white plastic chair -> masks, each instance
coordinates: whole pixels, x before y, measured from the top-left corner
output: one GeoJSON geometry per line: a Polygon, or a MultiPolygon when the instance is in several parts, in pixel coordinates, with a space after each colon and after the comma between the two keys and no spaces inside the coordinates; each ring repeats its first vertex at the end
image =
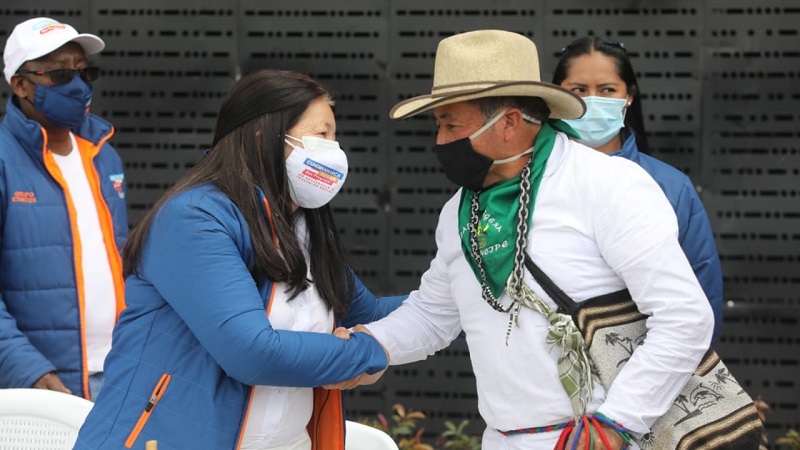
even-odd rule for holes
{"type": "Polygon", "coordinates": [[[53,450],[72,449],[77,438],[78,432],[94,403],[82,398],[58,392],[38,389],[0,389],[0,450],[53,450]]]}
{"type": "Polygon", "coordinates": [[[375,428],[355,422],[350,421],[346,421],[346,429],[345,450],[398,450],[398,447],[389,435],[375,428]]]}

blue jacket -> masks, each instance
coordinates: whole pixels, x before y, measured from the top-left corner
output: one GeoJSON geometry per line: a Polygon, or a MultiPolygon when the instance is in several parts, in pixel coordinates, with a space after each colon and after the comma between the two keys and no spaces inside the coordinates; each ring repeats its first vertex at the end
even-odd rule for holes
{"type": "MultiPolygon", "coordinates": [[[[54,371],[75,395],[88,396],[83,323],[83,295],[78,286],[83,280],[76,275],[76,262],[80,261],[80,247],[74,239],[77,233],[74,210],[62,187],[65,183],[51,152],[46,149],[46,133],[37,122],[29,120],[17,107],[13,98],[7,102],[6,115],[0,126],[0,388],[28,388],[44,374],[54,371]]],[[[127,236],[128,226],[124,196],[125,192],[122,164],[117,153],[107,142],[113,132],[111,125],[99,118],[90,115],[74,132],[98,206],[102,229],[105,235],[115,284],[118,310],[124,306],[124,292],[119,251],[127,236]]]]}
{"type": "Polygon", "coordinates": [[[620,156],[635,162],[651,175],[665,193],[677,216],[679,228],[679,242],[713,309],[715,320],[712,344],[717,340],[722,321],[723,291],[721,266],[708,216],[691,180],[684,173],[661,161],[638,151],[634,134],[630,132],[620,151],[614,152],[610,156],[620,156]]]}
{"type": "MultiPolygon", "coordinates": [[[[349,379],[364,372],[374,373],[385,368],[388,362],[380,344],[367,334],[354,333],[348,342],[325,333],[297,332],[273,329],[266,313],[276,284],[267,281],[257,285],[247,268],[254,256],[249,227],[239,209],[227,196],[208,184],[184,191],[166,202],[156,216],[144,247],[139,272],[126,278],[126,306],[115,329],[112,348],[105,365],[105,384],[77,439],[76,449],[144,448],[146,440],[157,439],[159,449],[238,449],[253,385],[315,387],[349,379]]],[[[379,301],[357,280],[349,312],[340,323],[347,327],[381,318],[401,304],[403,297],[379,301]]],[[[332,429],[323,433],[326,441],[343,441],[343,416],[338,391],[321,391],[316,407],[326,404],[337,413],[332,429]]]]}

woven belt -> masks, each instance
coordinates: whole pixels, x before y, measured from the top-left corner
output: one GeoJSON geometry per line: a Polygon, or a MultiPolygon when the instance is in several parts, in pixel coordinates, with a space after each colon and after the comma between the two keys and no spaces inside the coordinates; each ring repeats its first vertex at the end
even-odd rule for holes
{"type": "Polygon", "coordinates": [[[512,430],[505,431],[497,430],[497,431],[505,436],[511,436],[525,434],[535,434],[544,433],[548,432],[561,430],[565,428],[569,425],[573,423],[572,421],[569,422],[553,425],[512,430]]]}

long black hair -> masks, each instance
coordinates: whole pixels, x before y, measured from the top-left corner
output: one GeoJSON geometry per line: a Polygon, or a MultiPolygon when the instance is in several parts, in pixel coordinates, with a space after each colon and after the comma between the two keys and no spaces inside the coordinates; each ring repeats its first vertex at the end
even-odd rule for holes
{"type": "Polygon", "coordinates": [[[601,53],[613,59],[617,69],[618,76],[625,82],[628,93],[633,99],[627,110],[624,121],[626,128],[633,132],[640,150],[648,153],[650,148],[646,137],[640,91],[636,76],[626,50],[622,44],[609,42],[593,36],[588,36],[576,40],[566,46],[562,52],[553,76],[553,84],[560,85],[567,78],[570,62],[577,57],[588,54],[594,51],[601,53]]]}
{"type": "MultiPolygon", "coordinates": [[[[147,236],[159,208],[177,194],[199,184],[212,184],[236,204],[248,224],[254,248],[254,257],[249,268],[256,283],[266,279],[288,283],[292,299],[308,287],[306,259],[294,231],[294,217],[285,166],[284,141],[286,131],[294,126],[312,101],[323,98],[333,105],[332,94],[320,84],[305,75],[289,71],[261,70],[247,75],[237,82],[223,100],[219,113],[211,151],[165,193],[131,233],[123,250],[124,276],[138,272],[147,236]],[[262,190],[270,206],[272,221],[280,247],[280,254],[273,243],[269,225],[263,213],[264,206],[256,192],[256,186],[262,190]]],[[[309,235],[310,270],[317,289],[329,308],[342,315],[349,307],[355,281],[337,232],[330,206],[314,209],[299,209],[297,214],[304,213],[309,235]]]]}

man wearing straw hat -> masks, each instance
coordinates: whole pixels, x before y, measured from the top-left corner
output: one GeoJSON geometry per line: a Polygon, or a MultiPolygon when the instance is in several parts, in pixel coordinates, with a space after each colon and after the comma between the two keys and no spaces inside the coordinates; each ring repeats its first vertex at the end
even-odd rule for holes
{"type": "Polygon", "coordinates": [[[590,434],[570,431],[571,423],[587,423],[595,449],[628,448],[629,434],[642,435],[666,411],[700,361],[711,340],[711,309],[680,247],[675,215],[656,183],[641,168],[621,158],[611,158],[569,139],[575,132],[558,119],[580,118],[586,108],[579,97],[564,88],[540,81],[537,51],[534,43],[520,34],[484,29],[442,39],[437,50],[432,94],[401,101],[390,112],[391,117],[400,120],[432,109],[438,125],[436,154],[448,178],[462,187],[441,211],[436,237],[438,251],[418,290],[412,293],[404,305],[384,319],[354,330],[371,333],[386,347],[393,365],[421,360],[447,346],[463,329],[466,334],[479,395],[479,410],[486,423],[483,449],[548,449],[577,437],[581,449],[590,434]],[[555,313],[555,304],[524,268],[526,253],[565,293],[578,302],[628,287],[640,311],[649,316],[646,345],[639,346],[607,392],[593,377],[581,340],[568,316],[555,313]]]}

